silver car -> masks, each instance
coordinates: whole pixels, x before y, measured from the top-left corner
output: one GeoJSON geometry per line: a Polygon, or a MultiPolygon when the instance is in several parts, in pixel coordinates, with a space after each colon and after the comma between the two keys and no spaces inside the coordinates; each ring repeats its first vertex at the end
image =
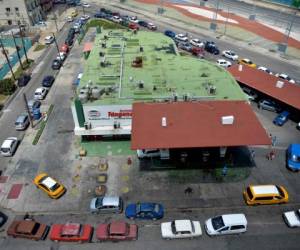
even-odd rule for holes
{"type": "Polygon", "coordinates": [[[24,113],[24,114],[19,115],[16,120],[15,123],[15,129],[18,130],[24,130],[28,127],[29,123],[29,118],[28,114],[24,113]]]}
{"type": "Polygon", "coordinates": [[[114,196],[103,196],[99,197],[96,197],[92,199],[90,205],[90,209],[92,213],[121,213],[123,209],[123,200],[120,198],[122,197],[114,196]]]}

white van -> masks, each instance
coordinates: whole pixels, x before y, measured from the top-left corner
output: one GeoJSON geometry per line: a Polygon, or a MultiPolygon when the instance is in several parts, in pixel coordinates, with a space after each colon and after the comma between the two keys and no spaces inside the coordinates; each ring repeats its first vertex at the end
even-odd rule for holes
{"type": "Polygon", "coordinates": [[[244,214],[225,214],[227,215],[223,215],[217,216],[213,218],[208,219],[205,223],[205,229],[208,235],[213,235],[234,234],[238,234],[246,232],[247,228],[247,222],[246,218],[244,214]]]}
{"type": "Polygon", "coordinates": [[[18,144],[18,139],[15,137],[10,137],[6,139],[3,143],[0,150],[1,154],[1,155],[6,156],[12,156],[15,152],[17,148],[18,144]]]}
{"type": "Polygon", "coordinates": [[[170,158],[169,151],[168,149],[144,149],[140,150],[137,150],[137,155],[139,159],[147,158],[160,157],[160,159],[164,159],[166,160],[170,158]]]}

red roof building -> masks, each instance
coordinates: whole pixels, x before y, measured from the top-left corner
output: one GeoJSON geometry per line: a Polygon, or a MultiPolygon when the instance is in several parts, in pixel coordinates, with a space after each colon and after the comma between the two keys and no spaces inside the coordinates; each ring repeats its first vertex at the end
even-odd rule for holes
{"type": "Polygon", "coordinates": [[[244,65],[234,65],[228,68],[228,70],[234,77],[237,81],[258,91],[273,98],[294,108],[300,111],[300,86],[279,78],[275,76],[251,67],[244,65]],[[278,81],[283,82],[278,84],[278,81]],[[242,66],[240,70],[238,69],[242,66]]]}
{"type": "Polygon", "coordinates": [[[199,102],[182,102],[160,103],[133,103],[133,112],[131,146],[132,149],[157,149],[215,147],[239,146],[248,145],[270,145],[270,139],[266,131],[262,126],[248,103],[244,101],[203,101],[199,102]],[[223,124],[231,120],[233,124],[223,124]]]}

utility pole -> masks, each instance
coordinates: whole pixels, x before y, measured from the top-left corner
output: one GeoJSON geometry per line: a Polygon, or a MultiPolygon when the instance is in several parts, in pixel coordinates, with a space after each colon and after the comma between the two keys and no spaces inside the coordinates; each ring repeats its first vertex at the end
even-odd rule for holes
{"type": "Polygon", "coordinates": [[[54,33],[52,33],[54,38],[54,40],[58,53],[61,60],[61,64],[63,62],[59,49],[56,38],[54,33]]]}
{"type": "Polygon", "coordinates": [[[219,11],[220,0],[217,0],[215,4],[216,8],[215,7],[215,12],[213,18],[213,19],[210,25],[210,29],[216,31],[217,27],[218,9],[219,11]]]}
{"type": "Polygon", "coordinates": [[[24,70],[24,66],[23,66],[21,58],[19,52],[20,48],[16,43],[15,38],[13,32],[11,32],[13,39],[17,54],[19,62],[21,66],[22,70],[24,70]]]}
{"type": "Polygon", "coordinates": [[[21,31],[21,26],[19,22],[18,21],[19,33],[20,31],[21,40],[24,52],[24,53],[26,60],[27,64],[29,64],[29,61],[27,55],[26,48],[24,43],[23,36],[24,35],[22,29],[21,31]]]}
{"type": "Polygon", "coordinates": [[[224,34],[222,35],[225,35],[226,34],[228,21],[229,15],[229,6],[226,7],[228,8],[227,15],[224,29],[224,34]]]}
{"type": "Polygon", "coordinates": [[[32,118],[28,105],[27,99],[25,93],[23,93],[23,97],[25,105],[26,110],[28,114],[29,119],[31,127],[32,129],[33,127],[33,123],[32,118]]]}
{"type": "Polygon", "coordinates": [[[0,37],[0,44],[2,51],[2,52],[6,59],[7,63],[9,66],[13,79],[16,80],[16,78],[13,71],[12,66],[11,67],[10,61],[7,55],[6,51],[2,42],[2,40],[0,37]]]}
{"type": "Polygon", "coordinates": [[[55,13],[54,12],[53,17],[55,24],[57,34],[58,32],[58,28],[57,21],[57,17],[55,13]]]}
{"type": "Polygon", "coordinates": [[[85,15],[85,7],[82,5],[83,14],[85,15]]]}

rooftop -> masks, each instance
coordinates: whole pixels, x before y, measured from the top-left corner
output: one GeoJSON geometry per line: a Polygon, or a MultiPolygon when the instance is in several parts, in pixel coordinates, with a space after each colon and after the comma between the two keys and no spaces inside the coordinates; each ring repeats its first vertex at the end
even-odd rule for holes
{"type": "Polygon", "coordinates": [[[239,65],[234,65],[227,70],[235,77],[235,79],[239,82],[259,91],[276,99],[299,110],[300,110],[300,86],[279,78],[273,75],[271,75],[263,71],[243,65],[241,71],[239,71],[239,65]],[[278,85],[278,81],[282,82],[282,85],[280,82],[278,85]]]}
{"type": "Polygon", "coordinates": [[[173,148],[215,147],[224,146],[263,145],[270,145],[270,139],[267,133],[253,112],[250,105],[244,101],[203,101],[199,102],[180,102],[158,103],[133,103],[133,113],[131,145],[132,149],[173,148]],[[233,124],[224,124],[223,120],[224,116],[233,116],[233,124]]]}
{"type": "Polygon", "coordinates": [[[179,99],[186,95],[197,100],[222,100],[226,99],[233,100],[245,100],[245,96],[232,76],[225,70],[215,64],[189,56],[183,56],[179,54],[173,40],[163,34],[156,32],[140,31],[135,34],[131,31],[117,30],[109,31],[104,29],[102,33],[97,35],[94,42],[92,50],[84,66],[84,71],[78,89],[78,94],[87,85],[94,87],[99,88],[101,97],[93,100],[89,99],[84,105],[115,104],[130,104],[137,101],[144,101],[163,100],[174,98],[175,94],[179,99]]]}

